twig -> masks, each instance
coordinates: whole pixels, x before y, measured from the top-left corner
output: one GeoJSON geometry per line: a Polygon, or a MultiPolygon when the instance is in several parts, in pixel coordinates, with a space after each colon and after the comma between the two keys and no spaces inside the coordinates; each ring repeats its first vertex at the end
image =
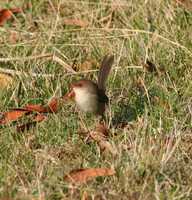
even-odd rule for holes
{"type": "Polygon", "coordinates": [[[38,77],[54,77],[54,75],[52,74],[45,74],[37,73],[39,74],[35,73],[28,73],[20,71],[10,69],[0,68],[0,73],[9,74],[7,75],[16,76],[14,75],[19,76],[24,76],[29,77],[27,76],[38,77]]]}
{"type": "Polygon", "coordinates": [[[148,90],[145,84],[143,79],[140,77],[139,79],[145,91],[145,93],[147,97],[150,108],[151,108],[151,104],[149,95],[148,90]]]}
{"type": "Polygon", "coordinates": [[[52,59],[53,61],[59,64],[65,68],[66,70],[75,74],[76,72],[76,71],[72,69],[70,65],[66,64],[63,60],[58,57],[54,55],[53,54],[52,59]]]}
{"type": "MultiPolygon", "coordinates": [[[[56,56],[52,54],[43,54],[41,55],[32,56],[24,57],[6,58],[0,58],[0,62],[5,62],[22,61],[27,61],[37,59],[44,58],[48,58],[48,60],[52,60],[52,61],[57,63],[61,65],[64,69],[70,73],[76,74],[75,73],[77,72],[73,70],[70,65],[66,64],[63,60],[56,56]]],[[[0,72],[13,75],[13,76],[16,75],[20,76],[21,75],[29,76],[29,73],[19,71],[15,70],[9,69],[0,68],[0,72]]],[[[30,73],[31,76],[36,77],[52,77],[55,75],[51,74],[44,74],[30,73]]]]}
{"type": "MultiPolygon", "coordinates": [[[[143,69],[143,66],[139,65],[138,66],[136,65],[129,65],[131,66],[119,67],[112,67],[111,71],[112,70],[118,70],[133,69],[143,69]]],[[[73,73],[68,73],[65,75],[69,76],[67,75],[73,75],[84,74],[97,72],[100,70],[98,69],[95,69],[91,70],[86,70],[73,73]]]]}
{"type": "Polygon", "coordinates": [[[52,57],[54,56],[51,54],[42,54],[44,55],[39,55],[24,57],[17,57],[11,58],[13,57],[9,58],[0,58],[0,62],[4,62],[19,61],[25,61],[37,59],[49,57],[47,58],[52,57]]]}
{"type": "MultiPolygon", "coordinates": [[[[72,69],[72,67],[63,61],[63,60],[56,56],[52,54],[43,54],[41,55],[32,56],[24,57],[6,58],[0,58],[0,62],[4,62],[19,61],[27,61],[36,59],[47,58],[48,60],[52,60],[52,61],[57,63],[61,65],[67,72],[68,70],[67,76],[69,75],[73,75],[90,73],[99,71],[98,69],[94,70],[89,70],[85,71],[77,72],[76,71],[72,69]]],[[[15,75],[20,76],[24,76],[29,77],[27,76],[38,77],[54,77],[54,75],[52,74],[31,73],[29,73],[21,71],[11,69],[1,68],[0,67],[0,72],[2,73],[9,74],[13,76],[15,75]]],[[[143,66],[136,66],[132,65],[134,66],[126,66],[126,68],[141,69],[143,69],[143,66]]],[[[123,69],[125,68],[117,67],[112,69],[115,69],[113,70],[123,69]]]]}

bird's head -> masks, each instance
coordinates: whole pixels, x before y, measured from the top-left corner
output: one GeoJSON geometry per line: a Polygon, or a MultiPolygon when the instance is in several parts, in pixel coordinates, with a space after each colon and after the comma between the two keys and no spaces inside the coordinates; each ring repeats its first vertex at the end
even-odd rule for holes
{"type": "Polygon", "coordinates": [[[97,83],[96,85],[93,81],[87,80],[80,80],[75,82],[70,85],[70,91],[67,95],[67,97],[72,99],[76,97],[74,96],[78,96],[77,95],[82,97],[82,98],[87,94],[97,94],[98,90],[97,83]]]}

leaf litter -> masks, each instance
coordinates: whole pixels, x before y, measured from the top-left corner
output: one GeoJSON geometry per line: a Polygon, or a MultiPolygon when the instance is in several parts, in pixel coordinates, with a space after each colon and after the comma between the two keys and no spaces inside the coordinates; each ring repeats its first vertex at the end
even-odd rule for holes
{"type": "Polygon", "coordinates": [[[22,11],[22,9],[20,8],[14,8],[12,9],[1,9],[0,12],[0,26],[3,26],[6,22],[7,21],[12,18],[13,14],[21,13],[22,11]]]}
{"type": "Polygon", "coordinates": [[[86,169],[79,169],[73,170],[68,174],[64,177],[64,180],[71,183],[86,183],[88,181],[100,176],[110,176],[115,175],[115,171],[114,169],[106,168],[88,168],[86,169]]]}
{"type": "Polygon", "coordinates": [[[22,131],[28,130],[32,127],[33,127],[38,123],[43,121],[48,118],[47,117],[46,114],[49,113],[56,113],[58,110],[60,101],[64,99],[61,98],[57,98],[55,97],[51,99],[47,105],[33,104],[29,104],[21,108],[13,108],[10,110],[3,113],[1,113],[0,124],[1,125],[6,125],[12,122],[18,121],[18,120],[27,115],[30,115],[31,120],[28,122],[24,124],[20,125],[17,124],[16,126],[16,130],[19,132],[24,132],[22,131]]]}

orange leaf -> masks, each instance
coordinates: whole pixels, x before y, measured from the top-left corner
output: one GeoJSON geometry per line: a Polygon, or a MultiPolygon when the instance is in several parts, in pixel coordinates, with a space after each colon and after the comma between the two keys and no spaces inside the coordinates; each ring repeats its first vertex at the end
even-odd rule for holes
{"type": "Polygon", "coordinates": [[[64,19],[64,24],[66,25],[70,25],[82,27],[87,27],[88,26],[88,22],[86,21],[84,21],[80,19],[64,19]]]}
{"type": "Polygon", "coordinates": [[[8,123],[12,121],[15,121],[24,115],[30,112],[22,109],[14,109],[16,110],[9,111],[4,113],[3,115],[3,119],[0,120],[0,124],[4,124],[8,123]]]}
{"type": "Polygon", "coordinates": [[[64,177],[64,180],[68,182],[77,183],[86,183],[87,181],[99,176],[110,176],[115,174],[115,171],[113,169],[103,168],[91,168],[87,169],[79,169],[71,171],[69,174],[64,177]]]}
{"type": "Polygon", "coordinates": [[[54,113],[58,111],[59,101],[59,99],[55,97],[53,98],[52,98],[48,104],[48,107],[46,108],[46,112],[49,112],[54,113]]]}
{"type": "Polygon", "coordinates": [[[31,104],[26,105],[23,109],[24,109],[28,111],[33,111],[40,112],[38,113],[46,112],[46,109],[41,105],[31,104]]]}
{"type": "Polygon", "coordinates": [[[59,99],[57,98],[52,98],[50,102],[49,102],[47,106],[43,106],[38,104],[39,105],[35,104],[30,104],[26,105],[23,109],[29,111],[33,111],[41,113],[53,113],[57,112],[58,108],[59,99]]]}
{"type": "Polygon", "coordinates": [[[7,20],[11,18],[13,13],[16,13],[14,14],[22,12],[21,11],[21,9],[19,8],[15,8],[13,9],[4,9],[0,10],[0,26],[2,26],[7,20]]]}
{"type": "Polygon", "coordinates": [[[30,104],[25,106],[23,109],[29,111],[33,111],[41,113],[53,113],[57,112],[58,108],[59,99],[57,98],[52,98],[48,104],[47,106],[43,106],[38,104],[39,105],[34,104],[30,104]]]}
{"type": "Polygon", "coordinates": [[[11,11],[7,9],[4,9],[0,11],[0,26],[2,26],[7,20],[11,18],[12,14],[12,12],[11,11]]]}

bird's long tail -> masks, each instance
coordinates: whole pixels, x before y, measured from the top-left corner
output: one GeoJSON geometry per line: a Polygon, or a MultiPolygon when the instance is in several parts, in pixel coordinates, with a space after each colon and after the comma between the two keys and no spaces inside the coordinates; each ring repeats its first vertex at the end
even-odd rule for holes
{"type": "Polygon", "coordinates": [[[110,56],[106,55],[103,59],[101,63],[101,65],[98,77],[98,88],[104,91],[106,90],[106,81],[111,69],[112,65],[114,61],[114,56],[112,55],[110,56]]]}

